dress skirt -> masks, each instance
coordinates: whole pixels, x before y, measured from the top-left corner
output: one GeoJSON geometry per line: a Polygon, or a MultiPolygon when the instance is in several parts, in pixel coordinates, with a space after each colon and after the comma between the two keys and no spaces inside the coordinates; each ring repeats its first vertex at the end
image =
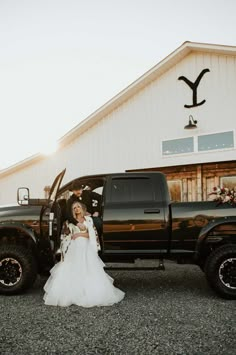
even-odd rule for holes
{"type": "Polygon", "coordinates": [[[44,299],[46,305],[60,306],[64,307],[72,305],[72,304],[84,307],[103,306],[110,306],[121,301],[124,297],[125,293],[113,285],[113,280],[104,270],[104,264],[91,244],[89,238],[79,237],[78,239],[72,240],[65,255],[64,260],[57,263],[50,271],[51,274],[44,287],[45,292],[44,299]]]}

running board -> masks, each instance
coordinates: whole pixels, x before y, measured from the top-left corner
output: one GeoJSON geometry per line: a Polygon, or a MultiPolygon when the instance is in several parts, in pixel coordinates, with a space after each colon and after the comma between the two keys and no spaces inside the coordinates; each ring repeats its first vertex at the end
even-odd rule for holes
{"type": "Polygon", "coordinates": [[[159,266],[157,267],[104,267],[105,270],[132,270],[130,271],[135,270],[133,271],[138,270],[160,270],[164,271],[165,269],[165,267],[163,266],[159,266]]]}
{"type": "Polygon", "coordinates": [[[158,266],[151,266],[153,267],[147,266],[128,266],[105,266],[104,269],[107,270],[140,270],[159,270],[164,271],[165,269],[164,263],[161,259],[158,266]]]}

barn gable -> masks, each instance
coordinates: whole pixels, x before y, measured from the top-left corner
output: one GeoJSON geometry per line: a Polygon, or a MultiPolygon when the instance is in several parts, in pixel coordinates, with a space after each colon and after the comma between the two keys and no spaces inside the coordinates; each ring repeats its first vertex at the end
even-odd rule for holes
{"type": "Polygon", "coordinates": [[[235,161],[235,121],[234,114],[236,107],[236,47],[186,42],[159,63],[62,137],[59,142],[60,147],[56,154],[47,158],[40,155],[36,155],[0,172],[0,184],[4,193],[0,193],[0,204],[15,199],[15,192],[17,187],[22,184],[30,187],[35,194],[42,193],[45,185],[50,185],[53,178],[63,168],[67,169],[66,177],[67,181],[79,175],[117,171],[177,167],[187,165],[202,165],[210,162],[235,161]],[[195,129],[185,129],[189,124],[196,125],[195,129]]]}

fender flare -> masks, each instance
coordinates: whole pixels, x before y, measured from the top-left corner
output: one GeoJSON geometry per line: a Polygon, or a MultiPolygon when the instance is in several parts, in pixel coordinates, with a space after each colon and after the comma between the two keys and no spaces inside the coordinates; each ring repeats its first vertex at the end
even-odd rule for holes
{"type": "MultiPolygon", "coordinates": [[[[224,217],[211,220],[208,224],[201,229],[196,245],[195,254],[197,260],[201,253],[201,249],[204,243],[208,237],[209,232],[217,226],[223,225],[231,223],[235,223],[236,225],[236,216],[228,216],[224,217]]],[[[218,236],[215,237],[211,237],[213,241],[213,239],[220,241],[218,236]]],[[[227,236],[223,236],[219,238],[221,239],[221,240],[225,238],[226,240],[227,236]]],[[[236,241],[236,237],[235,235],[235,239],[236,241]]]]}
{"type": "Polygon", "coordinates": [[[25,224],[20,223],[16,222],[2,222],[4,223],[0,223],[0,234],[2,230],[6,229],[10,230],[8,229],[16,230],[22,232],[31,238],[34,243],[37,244],[37,239],[35,234],[31,227],[30,227],[25,224]]]}

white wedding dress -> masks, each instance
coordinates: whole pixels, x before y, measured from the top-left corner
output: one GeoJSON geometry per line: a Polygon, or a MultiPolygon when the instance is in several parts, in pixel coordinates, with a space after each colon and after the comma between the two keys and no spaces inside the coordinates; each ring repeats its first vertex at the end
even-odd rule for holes
{"type": "MultiPolygon", "coordinates": [[[[51,274],[44,287],[45,292],[44,299],[46,305],[61,306],[65,307],[73,304],[84,307],[103,306],[110,306],[120,301],[124,298],[125,293],[113,285],[113,280],[103,269],[105,265],[99,257],[97,251],[97,245],[93,222],[91,217],[86,217],[85,224],[89,233],[89,238],[79,237],[74,240],[70,240],[67,251],[64,256],[64,260],[57,263],[50,271],[51,274]]],[[[80,231],[79,228],[72,224],[68,224],[72,235],[73,234],[80,231]]]]}

